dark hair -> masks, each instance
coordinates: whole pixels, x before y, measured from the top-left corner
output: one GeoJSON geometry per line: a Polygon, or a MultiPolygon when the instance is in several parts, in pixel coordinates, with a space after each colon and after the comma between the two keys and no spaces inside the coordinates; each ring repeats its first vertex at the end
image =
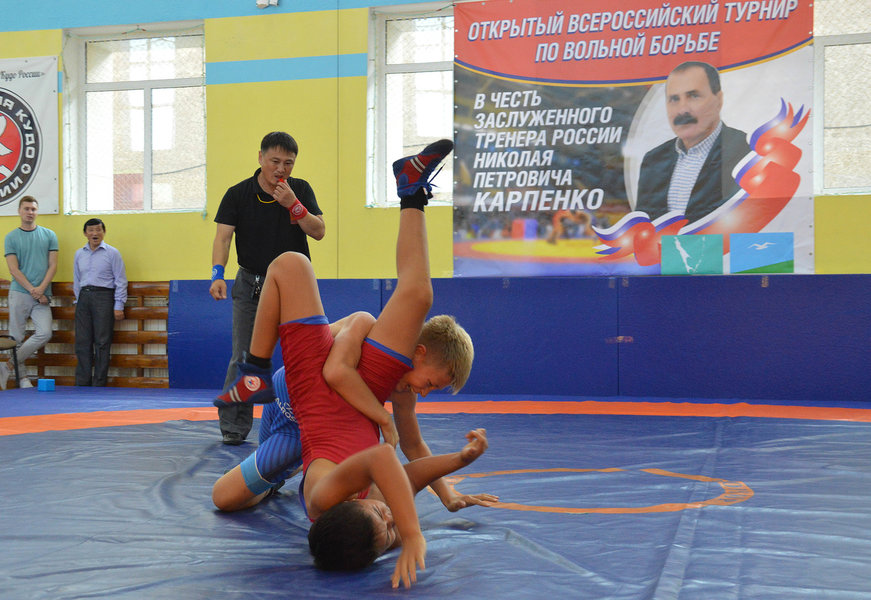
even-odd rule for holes
{"type": "Polygon", "coordinates": [[[103,231],[105,232],[106,228],[104,223],[101,219],[97,218],[91,218],[86,221],[83,228],[83,232],[86,232],[89,226],[94,226],[98,225],[102,226],[103,231]]]}
{"type": "Polygon", "coordinates": [[[33,203],[37,205],[38,207],[38,201],[32,196],[28,195],[22,197],[19,202],[19,209],[23,203],[33,203]]]}
{"type": "Polygon", "coordinates": [[[298,145],[294,138],[285,132],[276,131],[267,134],[263,139],[261,143],[261,151],[265,152],[273,148],[279,148],[289,153],[298,154],[298,145]]]}
{"type": "Polygon", "coordinates": [[[718,70],[710,64],[700,61],[687,61],[674,68],[672,72],[683,72],[690,68],[697,67],[702,68],[705,72],[707,76],[710,88],[713,94],[719,93],[721,89],[720,79],[718,70]]]}
{"type": "Polygon", "coordinates": [[[371,519],[358,502],[346,501],[332,507],[313,523],[308,535],[310,551],[314,558],[316,567],[326,570],[358,570],[371,564],[380,555],[375,546],[375,530],[371,519]]]}

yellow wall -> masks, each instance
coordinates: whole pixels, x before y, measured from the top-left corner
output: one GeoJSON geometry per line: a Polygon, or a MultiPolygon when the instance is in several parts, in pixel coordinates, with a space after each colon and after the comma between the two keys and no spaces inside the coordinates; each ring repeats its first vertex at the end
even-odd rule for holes
{"type": "MultiPolygon", "coordinates": [[[[130,280],[208,279],[210,272],[215,213],[226,188],[254,173],[261,136],[272,130],[288,130],[301,145],[294,175],[310,181],[325,215],[327,234],[321,242],[311,242],[313,263],[320,278],[371,278],[395,276],[393,252],[398,216],[397,209],[365,208],[366,130],[366,77],[207,85],[207,203],[204,212],[191,213],[98,215],[107,222],[107,241],[123,251],[130,280]]],[[[368,9],[351,9],[212,19],[205,21],[207,63],[367,53],[368,9]]],[[[871,197],[864,196],[818,198],[816,202],[816,269],[818,273],[871,273],[871,254],[867,234],[860,230],[871,215],[871,197]]],[[[434,277],[452,276],[452,210],[448,207],[428,208],[431,269],[434,277]]],[[[0,58],[61,55],[61,30],[0,33],[0,58]]],[[[71,281],[73,252],[84,243],[81,226],[90,215],[41,215],[37,222],[56,231],[61,248],[57,281],[71,281]]],[[[18,217],[0,217],[0,234],[18,226],[18,217]]],[[[235,256],[231,256],[226,276],[235,275],[235,256]]],[[[61,198],[61,213],[67,210],[61,198]]]]}
{"type": "MultiPolygon", "coordinates": [[[[366,111],[366,77],[210,85],[206,89],[207,113],[207,183],[205,211],[195,213],[98,215],[107,223],[106,241],[122,250],[130,280],[207,279],[210,273],[215,214],[225,189],[255,172],[260,140],[268,131],[283,130],[292,134],[301,146],[294,174],[311,182],[325,217],[328,232],[321,242],[311,242],[313,263],[320,278],[366,278],[395,276],[393,252],[398,213],[396,209],[365,209],[366,111]]],[[[263,15],[205,20],[206,62],[214,62],[367,53],[368,9],[263,15]],[[269,39],[282,40],[280,44],[267,43],[269,39]]],[[[57,232],[61,248],[57,281],[71,281],[73,252],[85,243],[81,229],[89,215],[43,215],[38,218],[38,223],[57,232]]],[[[0,57],[61,55],[61,30],[0,33],[0,57]]],[[[451,240],[451,208],[429,208],[432,273],[439,278],[452,275],[451,240]]],[[[18,217],[0,217],[0,234],[18,226],[18,217]]],[[[235,255],[231,255],[226,276],[235,274],[235,255]]],[[[61,199],[61,214],[67,209],[61,199]]]]}
{"type": "Polygon", "coordinates": [[[871,235],[869,235],[869,223],[871,223],[871,195],[858,196],[820,196],[815,198],[815,231],[816,249],[815,272],[819,274],[828,274],[871,273],[871,235]]]}

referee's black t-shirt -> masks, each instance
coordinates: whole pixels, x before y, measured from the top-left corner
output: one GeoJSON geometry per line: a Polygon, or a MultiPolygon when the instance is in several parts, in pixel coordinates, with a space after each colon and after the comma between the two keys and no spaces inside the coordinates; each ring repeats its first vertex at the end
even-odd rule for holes
{"type": "MultiPolygon", "coordinates": [[[[262,190],[257,181],[259,167],[252,177],[229,188],[222,199],[214,222],[234,226],[235,242],[238,264],[246,269],[255,273],[264,274],[272,260],[282,253],[288,251],[300,252],[310,258],[307,236],[297,224],[291,225],[289,211],[262,190]]],[[[322,214],[310,185],[304,180],[291,177],[286,180],[297,197],[310,213],[317,215],[322,214]]]]}

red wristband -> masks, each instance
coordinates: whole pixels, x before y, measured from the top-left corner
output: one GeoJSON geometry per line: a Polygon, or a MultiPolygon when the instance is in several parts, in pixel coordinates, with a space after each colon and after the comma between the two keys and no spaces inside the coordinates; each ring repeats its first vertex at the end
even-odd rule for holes
{"type": "Polygon", "coordinates": [[[301,219],[305,217],[308,213],[308,211],[304,205],[297,198],[294,203],[288,207],[288,209],[291,215],[292,221],[296,221],[301,219]]]}

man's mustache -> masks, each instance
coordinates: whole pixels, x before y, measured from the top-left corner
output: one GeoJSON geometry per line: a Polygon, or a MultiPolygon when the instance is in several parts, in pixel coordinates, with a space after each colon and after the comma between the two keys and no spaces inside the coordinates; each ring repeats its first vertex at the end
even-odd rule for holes
{"type": "Polygon", "coordinates": [[[683,113],[676,116],[673,120],[674,125],[678,126],[688,124],[694,124],[698,122],[697,118],[688,113],[683,113]]]}

